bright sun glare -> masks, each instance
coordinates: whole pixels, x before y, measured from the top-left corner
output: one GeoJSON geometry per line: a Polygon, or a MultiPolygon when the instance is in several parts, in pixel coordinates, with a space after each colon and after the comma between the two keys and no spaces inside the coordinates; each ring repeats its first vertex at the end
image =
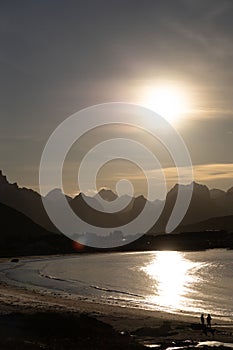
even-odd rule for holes
{"type": "Polygon", "coordinates": [[[179,119],[181,115],[187,111],[188,107],[187,97],[185,93],[182,89],[172,85],[171,86],[167,85],[154,87],[148,87],[143,97],[142,104],[146,107],[156,112],[167,120],[171,123],[175,122],[179,119]]]}

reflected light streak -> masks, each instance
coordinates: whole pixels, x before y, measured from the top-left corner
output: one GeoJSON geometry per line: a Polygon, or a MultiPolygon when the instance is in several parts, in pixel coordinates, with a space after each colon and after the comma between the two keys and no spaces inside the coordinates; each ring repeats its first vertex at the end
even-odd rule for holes
{"type": "Polygon", "coordinates": [[[152,258],[151,263],[146,266],[142,267],[142,269],[154,282],[154,289],[148,299],[152,302],[165,307],[171,307],[177,309],[183,309],[185,301],[184,295],[187,294],[190,287],[196,280],[196,279],[191,272],[198,264],[185,259],[183,254],[179,252],[171,251],[161,251],[155,253],[155,257],[152,258]]]}

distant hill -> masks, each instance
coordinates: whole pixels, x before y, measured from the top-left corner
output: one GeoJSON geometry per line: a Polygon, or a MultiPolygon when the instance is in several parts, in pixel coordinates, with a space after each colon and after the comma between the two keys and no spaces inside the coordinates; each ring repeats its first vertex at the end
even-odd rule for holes
{"type": "Polygon", "coordinates": [[[177,229],[176,228],[176,232],[197,232],[210,230],[214,231],[215,230],[224,230],[229,232],[233,232],[233,215],[229,216],[227,216],[211,218],[207,220],[196,223],[191,225],[187,225],[181,226],[177,229]]]}
{"type": "Polygon", "coordinates": [[[66,252],[72,249],[72,242],[66,237],[64,235],[52,233],[44,229],[35,223],[30,219],[21,213],[12,208],[0,203],[1,228],[0,241],[0,256],[24,255],[45,254],[52,254],[66,252]]]}

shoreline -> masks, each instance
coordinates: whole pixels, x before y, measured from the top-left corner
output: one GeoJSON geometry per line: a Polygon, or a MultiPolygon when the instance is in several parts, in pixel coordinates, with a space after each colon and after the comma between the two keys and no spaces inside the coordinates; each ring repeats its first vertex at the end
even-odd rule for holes
{"type": "MultiPolygon", "coordinates": [[[[147,305],[130,305],[130,303],[114,302],[103,299],[99,299],[98,296],[91,296],[87,294],[76,294],[76,292],[67,290],[60,286],[57,288],[52,286],[36,284],[31,283],[27,284],[24,282],[9,278],[0,267],[0,284],[2,274],[2,280],[6,285],[37,293],[38,295],[51,296],[55,296],[57,301],[58,297],[62,300],[70,300],[72,304],[79,302],[80,303],[84,303],[89,311],[89,304],[92,307],[97,304],[97,309],[109,309],[114,308],[114,310],[128,310],[128,312],[133,313],[145,314],[157,318],[164,318],[164,314],[170,320],[181,320],[185,322],[196,322],[200,316],[198,312],[188,312],[190,310],[170,308],[170,310],[165,308],[147,307],[147,305]]],[[[39,260],[43,261],[63,258],[67,259],[74,258],[81,258],[81,256],[74,254],[55,254],[53,255],[39,256],[41,255],[33,256],[23,256],[18,259],[0,258],[0,263],[6,263],[10,266],[9,270],[19,267],[22,265],[39,260]],[[16,262],[12,262],[12,260],[19,260],[16,262]]],[[[232,324],[231,314],[223,315],[214,314],[213,317],[215,321],[215,326],[219,326],[232,324]]],[[[134,254],[138,252],[122,252],[100,253],[99,251],[98,255],[113,254],[134,254]]],[[[43,275],[43,277],[50,279],[50,276],[43,275]]],[[[92,256],[92,254],[84,253],[87,256],[92,256]]],[[[143,252],[147,254],[149,252],[143,252]]],[[[57,280],[64,281],[59,279],[57,280]]]]}
{"type": "MultiPolygon", "coordinates": [[[[46,321],[52,314],[55,320],[52,327],[48,325],[52,330],[55,322],[63,322],[64,316],[66,320],[63,329],[67,328],[65,324],[74,318],[77,325],[81,324],[84,328],[81,333],[80,337],[74,341],[74,348],[76,343],[82,344],[78,349],[91,349],[89,339],[89,330],[93,325],[94,321],[97,337],[94,335],[91,341],[95,344],[95,349],[115,349],[107,343],[106,337],[111,328],[116,338],[117,349],[133,349],[144,345],[153,347],[153,344],[162,349],[173,347],[187,348],[187,343],[189,348],[197,346],[199,342],[214,341],[222,342],[219,344],[223,346],[223,342],[233,344],[233,324],[224,322],[213,323],[212,328],[213,332],[204,332],[200,326],[200,322],[199,318],[179,314],[174,314],[161,311],[154,311],[137,308],[132,308],[100,303],[95,300],[91,301],[84,297],[78,297],[74,299],[63,296],[58,292],[45,293],[41,292],[35,288],[34,291],[32,285],[28,288],[11,285],[6,282],[0,282],[0,323],[6,331],[6,333],[15,334],[20,333],[24,342],[27,340],[28,334],[23,334],[17,323],[23,324],[25,317],[32,317],[30,323],[36,322],[37,328],[41,326],[40,318],[42,313],[46,321]],[[4,326],[7,318],[8,326],[4,326]],[[104,338],[106,345],[102,344],[104,338]]],[[[47,348],[46,341],[41,349],[63,349],[54,347],[47,348]]],[[[32,338],[38,342],[36,329],[33,334],[32,338]]],[[[0,341],[4,341],[5,335],[0,332],[0,341]]],[[[12,334],[11,339],[14,346],[16,340],[12,334]]],[[[38,256],[36,257],[24,257],[24,259],[42,258],[38,256]]],[[[24,343],[23,347],[17,347],[23,350],[27,348],[24,343]]],[[[8,259],[1,259],[0,262],[11,261],[8,259]]],[[[204,348],[211,349],[208,345],[203,345],[204,348]]],[[[29,349],[37,349],[35,345],[29,349]]],[[[3,350],[8,350],[7,344],[3,350]]],[[[59,338],[57,334],[53,340],[59,338]]],[[[64,350],[67,344],[64,343],[64,350]]]]}
{"type": "MultiPolygon", "coordinates": [[[[7,294],[11,290],[14,296],[16,291],[21,295],[26,293],[30,298],[32,300],[40,300],[44,303],[49,304],[50,302],[66,308],[71,306],[71,310],[76,310],[77,303],[82,312],[89,312],[93,310],[102,314],[108,313],[113,311],[120,315],[121,314],[129,314],[143,316],[155,319],[162,319],[185,322],[199,322],[199,315],[190,314],[182,310],[171,312],[164,310],[145,308],[139,306],[137,307],[126,304],[114,304],[103,301],[94,297],[65,292],[61,289],[53,289],[49,287],[23,283],[25,282],[19,282],[6,276],[4,270],[0,272],[0,302],[1,300],[2,288],[7,289],[7,294]]],[[[27,261],[32,262],[38,259],[40,260],[49,259],[55,259],[63,257],[68,258],[76,258],[77,254],[69,254],[65,255],[55,254],[56,255],[36,256],[26,256],[20,257],[18,262],[11,262],[11,259],[7,258],[0,258],[0,263],[10,263],[12,268],[17,267],[22,263],[23,264],[27,261]]],[[[233,325],[232,321],[225,318],[228,316],[214,316],[214,326],[220,327],[233,325]]],[[[126,254],[133,254],[136,252],[126,252],[126,254]]],[[[88,252],[84,255],[90,255],[88,252]]]]}
{"type": "MultiPolygon", "coordinates": [[[[107,326],[111,326],[116,333],[121,337],[119,333],[129,336],[124,339],[128,342],[134,341],[130,348],[134,349],[134,343],[139,344],[148,345],[159,344],[162,349],[168,347],[172,342],[174,347],[179,344],[182,348],[188,341],[196,346],[199,342],[216,341],[223,343],[233,343],[233,333],[232,324],[213,324],[214,334],[209,333],[205,334],[199,326],[199,320],[191,317],[179,316],[158,311],[150,311],[139,309],[133,309],[87,301],[79,299],[75,302],[70,299],[63,298],[55,293],[51,295],[46,295],[20,287],[11,286],[4,283],[0,283],[0,316],[3,318],[12,314],[12,322],[14,325],[16,315],[30,315],[36,318],[42,313],[48,316],[52,314],[56,315],[56,320],[62,315],[74,315],[78,319],[83,315],[87,315],[87,327],[88,329],[90,320],[95,320],[100,323],[97,330],[102,331],[107,326]]],[[[87,349],[84,346],[79,349],[87,349]]]]}

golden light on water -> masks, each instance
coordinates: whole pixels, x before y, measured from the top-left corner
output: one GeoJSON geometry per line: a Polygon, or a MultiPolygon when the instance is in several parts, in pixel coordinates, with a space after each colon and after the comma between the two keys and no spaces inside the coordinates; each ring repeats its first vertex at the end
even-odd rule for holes
{"type": "Polygon", "coordinates": [[[184,305],[185,295],[188,291],[190,286],[195,280],[195,278],[191,272],[194,267],[198,264],[185,259],[182,253],[173,251],[159,251],[161,252],[156,252],[150,263],[142,268],[145,273],[154,281],[154,288],[149,298],[151,302],[155,303],[164,307],[171,307],[177,309],[183,309],[184,305]]]}

